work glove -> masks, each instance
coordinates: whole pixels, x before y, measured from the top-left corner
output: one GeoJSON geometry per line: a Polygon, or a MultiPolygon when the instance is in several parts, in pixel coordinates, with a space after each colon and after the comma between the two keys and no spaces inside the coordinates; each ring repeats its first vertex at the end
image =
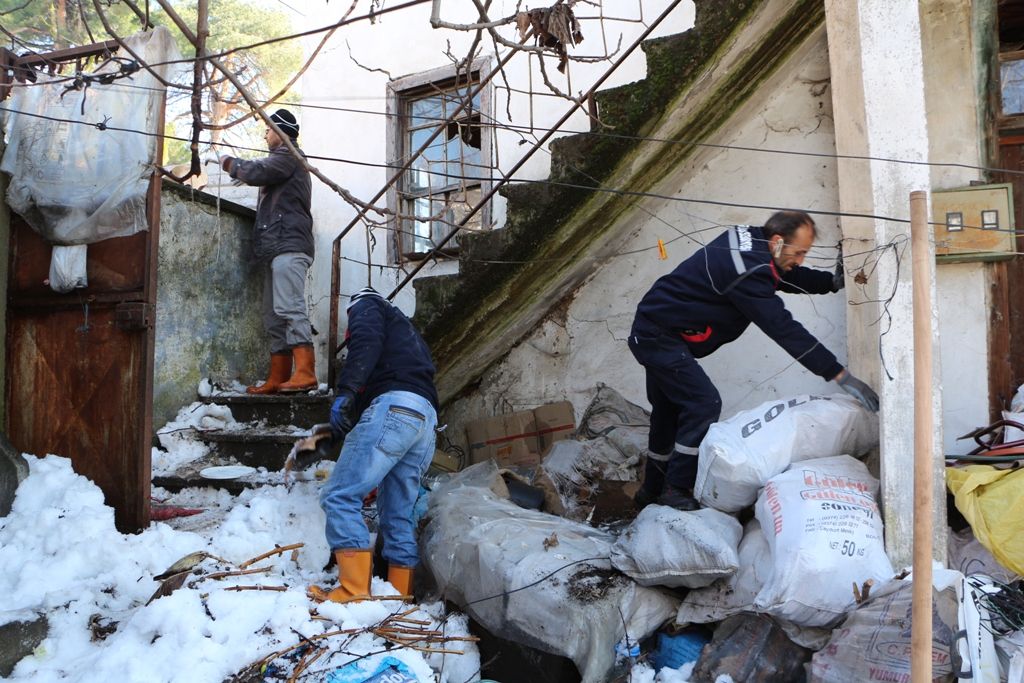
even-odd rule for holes
{"type": "Polygon", "coordinates": [[[350,432],[354,425],[352,424],[351,415],[355,397],[355,394],[349,390],[339,390],[339,394],[332,405],[330,417],[330,424],[336,438],[342,438],[350,432]]]}
{"type": "Polygon", "coordinates": [[[317,424],[312,427],[310,436],[297,440],[286,458],[284,466],[284,484],[290,488],[289,476],[292,471],[301,471],[309,467],[312,463],[334,458],[340,445],[339,439],[335,438],[333,429],[330,424],[317,424]]]}
{"type": "Polygon", "coordinates": [[[841,290],[845,287],[845,272],[843,258],[842,242],[838,242],[838,252],[836,264],[833,277],[832,292],[837,292],[841,290]]]}
{"type": "Polygon", "coordinates": [[[844,369],[835,380],[843,390],[855,398],[867,409],[872,412],[877,412],[879,408],[879,398],[875,391],[868,385],[854,376],[848,370],[844,369]]]}
{"type": "Polygon", "coordinates": [[[226,172],[230,173],[234,160],[234,158],[230,156],[223,156],[220,160],[221,168],[226,172]]]}

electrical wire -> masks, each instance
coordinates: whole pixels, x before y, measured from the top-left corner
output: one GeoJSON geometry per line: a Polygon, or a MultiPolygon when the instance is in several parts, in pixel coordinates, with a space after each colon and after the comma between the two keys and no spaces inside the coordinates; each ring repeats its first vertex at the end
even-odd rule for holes
{"type": "MultiPolygon", "coordinates": [[[[768,211],[793,210],[794,207],[758,204],[668,195],[657,193],[596,186],[545,179],[508,179],[510,183],[553,186],[641,198],[652,198],[675,202],[693,203],[732,208],[744,208],[768,211]]],[[[70,123],[94,127],[98,129],[191,142],[189,138],[180,137],[115,126],[106,121],[95,123],[18,110],[0,106],[0,111],[63,123],[70,123]]],[[[815,209],[812,214],[844,218],[859,218],[903,224],[910,224],[910,219],[867,213],[815,209]]],[[[318,155],[307,155],[308,159],[341,163],[385,169],[396,169],[401,167],[389,164],[357,161],[343,158],[318,155]]],[[[1024,234],[1024,230],[992,229],[964,224],[964,229],[982,230],[988,232],[1003,232],[1015,234],[1024,234]]],[[[494,181],[495,177],[462,176],[444,172],[444,177],[477,181],[484,180],[494,181]]],[[[204,141],[208,146],[259,151],[249,148],[204,141]]],[[[945,225],[942,223],[929,223],[933,225],[945,225]]]]}
{"type": "MultiPolygon", "coordinates": [[[[777,155],[874,162],[935,168],[951,168],[1011,175],[1024,175],[1024,170],[968,164],[957,162],[927,161],[874,156],[791,150],[768,147],[756,147],[705,142],[683,138],[667,138],[652,136],[634,135],[597,130],[564,128],[560,130],[567,135],[578,135],[634,142],[647,142],[731,151],[739,151],[777,155]]],[[[448,120],[441,117],[395,113],[349,107],[318,105],[299,102],[288,102],[288,106],[300,109],[312,109],[377,116],[398,119],[413,118],[440,123],[448,120]]],[[[538,129],[534,126],[527,126],[501,122],[492,116],[488,121],[474,124],[479,127],[516,133],[530,133],[538,129]]],[[[73,75],[45,83],[13,83],[11,87],[39,87],[52,82],[69,82],[75,80],[73,75]]],[[[143,90],[163,91],[163,89],[118,82],[115,87],[133,88],[143,90]]],[[[350,98],[364,100],[371,98],[361,96],[350,98]]]]}

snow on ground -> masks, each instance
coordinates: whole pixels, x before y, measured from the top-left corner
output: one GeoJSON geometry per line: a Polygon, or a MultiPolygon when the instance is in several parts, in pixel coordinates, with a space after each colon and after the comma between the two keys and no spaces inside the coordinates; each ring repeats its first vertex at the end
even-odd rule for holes
{"type": "MultiPolygon", "coordinates": [[[[334,586],[337,572],[321,570],[329,556],[314,470],[294,473],[291,489],[282,486],[284,473],[260,470],[244,480],[264,485],[235,496],[215,488],[188,488],[175,495],[154,487],[153,500],[164,505],[202,509],[201,514],[154,523],[139,535],[124,535],[115,530],[113,512],[94,483],[74,473],[68,459],[54,455],[41,459],[27,454],[31,475],[20,485],[10,516],[0,519],[0,624],[46,615],[50,633],[33,654],[20,662],[8,680],[151,683],[218,683],[273,653],[292,649],[286,656],[268,662],[264,680],[285,680],[308,649],[296,650],[301,637],[313,639],[338,630],[346,632],[315,641],[328,649],[307,670],[302,680],[319,680],[355,659],[368,675],[385,656],[400,660],[421,681],[464,683],[479,679],[480,656],[474,643],[455,640],[433,648],[464,651],[463,655],[431,654],[393,646],[367,629],[413,608],[402,618],[426,622],[413,628],[435,629],[455,638],[469,635],[466,615],[445,612],[443,604],[413,605],[388,601],[317,605],[306,597],[307,585],[334,586]],[[198,551],[207,554],[179,589],[149,602],[162,583],[154,578],[180,559],[198,551]],[[300,543],[304,546],[251,564],[264,572],[214,579],[211,574],[237,570],[240,564],[280,546],[300,543]],[[228,590],[261,585],[265,590],[228,590]]],[[[152,449],[154,475],[166,475],[210,453],[196,432],[213,429],[243,429],[249,425],[235,421],[228,407],[197,402],[185,407],[158,432],[161,448],[152,449]]],[[[687,683],[694,664],[656,672],[647,663],[638,663],[631,670],[630,683],[687,683]]],[[[245,386],[217,387],[204,380],[199,395],[244,393],[245,386]]],[[[390,584],[374,577],[373,595],[396,595],[390,584]]],[[[299,438],[310,432],[294,426],[283,429],[299,438]]],[[[320,463],[327,475],[333,462],[320,463]]]]}
{"type": "MultiPolygon", "coordinates": [[[[356,631],[317,641],[330,649],[308,668],[312,681],[361,656],[368,665],[387,655],[401,660],[420,680],[459,683],[477,679],[480,664],[478,651],[472,642],[447,643],[446,648],[465,651],[463,656],[427,654],[400,647],[387,650],[385,640],[364,630],[397,612],[418,608],[404,618],[424,620],[448,636],[468,634],[465,616],[444,614],[442,605],[409,606],[394,602],[315,605],[305,596],[306,587],[314,582],[330,586],[337,578],[321,569],[328,556],[315,482],[299,481],[288,491],[280,485],[248,490],[236,498],[207,488],[170,496],[158,489],[155,494],[170,504],[208,508],[203,515],[154,524],[138,535],[123,535],[114,528],[113,511],[103,503],[103,495],[92,482],[72,472],[69,459],[51,455],[41,459],[26,455],[32,473],[19,487],[11,514],[0,520],[0,623],[47,615],[50,633],[33,654],[20,662],[8,680],[58,681],[219,682],[267,655],[300,644],[300,635],[311,638],[336,630],[356,631]],[[146,604],[161,583],[153,578],[179,559],[197,551],[209,553],[179,590],[146,604]],[[221,579],[209,578],[209,573],[236,569],[240,563],[282,545],[302,542],[305,546],[252,564],[264,572],[221,579]],[[283,589],[231,591],[230,586],[258,586],[283,589]],[[113,632],[104,636],[97,626],[117,625],[113,632]]],[[[270,670],[290,671],[300,654],[272,661],[270,670]]],[[[396,594],[388,583],[374,579],[374,594],[396,594]]]]}

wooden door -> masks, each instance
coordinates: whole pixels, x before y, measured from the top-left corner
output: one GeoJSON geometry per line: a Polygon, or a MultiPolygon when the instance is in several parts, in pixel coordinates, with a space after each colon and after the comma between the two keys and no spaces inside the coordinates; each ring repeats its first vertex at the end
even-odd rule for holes
{"type": "MultiPolygon", "coordinates": [[[[63,294],[54,293],[47,285],[52,247],[12,211],[7,314],[6,390],[9,439],[20,450],[41,456],[52,453],[70,458],[75,471],[96,482],[115,511],[116,526],[123,532],[138,531],[148,526],[151,471],[154,322],[160,202],[160,178],[154,174],[147,198],[148,230],[126,237],[109,239],[88,246],[88,287],[63,294]]],[[[75,51],[77,56],[88,55],[89,47],[75,51]]]]}

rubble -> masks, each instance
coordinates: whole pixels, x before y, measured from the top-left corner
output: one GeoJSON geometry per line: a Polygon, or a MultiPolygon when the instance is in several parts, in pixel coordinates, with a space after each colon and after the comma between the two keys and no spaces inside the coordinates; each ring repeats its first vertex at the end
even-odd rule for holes
{"type": "Polygon", "coordinates": [[[421,536],[421,559],[432,574],[443,597],[459,606],[494,635],[573,659],[585,682],[606,681],[615,661],[614,646],[625,638],[637,643],[651,634],[677,611],[678,601],[665,593],[639,585],[613,569],[609,558],[615,538],[611,533],[542,512],[523,509],[492,492],[497,480],[501,479],[496,463],[486,462],[472,466],[435,488],[431,496],[426,525],[421,536]],[[552,534],[557,534],[557,545],[551,545],[552,534]]]}

